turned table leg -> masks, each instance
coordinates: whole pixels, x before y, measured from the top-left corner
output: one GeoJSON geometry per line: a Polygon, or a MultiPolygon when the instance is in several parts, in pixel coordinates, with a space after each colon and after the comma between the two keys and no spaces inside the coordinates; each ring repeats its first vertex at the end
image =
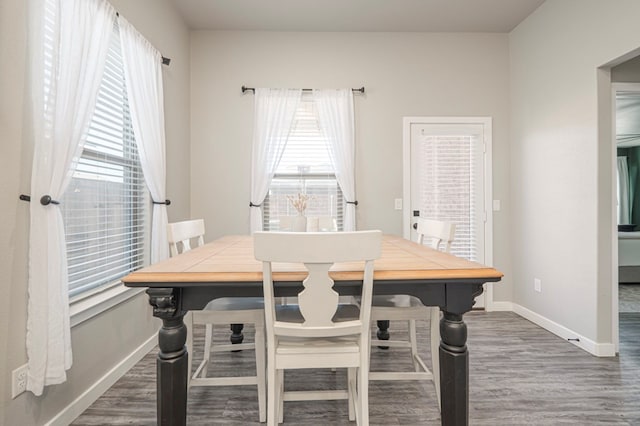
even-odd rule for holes
{"type": "Polygon", "coordinates": [[[153,315],[161,319],[163,323],[158,335],[159,349],[157,360],[157,425],[163,425],[182,426],[186,424],[187,388],[187,366],[188,356],[185,345],[187,333],[187,329],[183,321],[185,313],[177,309],[178,304],[176,296],[171,288],[161,288],[157,289],[148,289],[149,301],[153,308],[153,315]]]}
{"type": "MultiPolygon", "coordinates": [[[[388,331],[390,325],[390,321],[388,320],[379,320],[378,319],[377,324],[378,329],[376,335],[379,341],[380,340],[388,340],[390,339],[390,335],[388,331]]],[[[387,349],[390,347],[386,346],[378,346],[378,348],[383,349],[387,349]]]]}
{"type": "Polygon", "coordinates": [[[461,315],[444,311],[440,323],[441,342],[439,351],[440,363],[441,407],[442,425],[448,426],[453,425],[468,425],[469,409],[468,405],[469,397],[469,361],[466,343],[467,337],[467,328],[461,315]]]}

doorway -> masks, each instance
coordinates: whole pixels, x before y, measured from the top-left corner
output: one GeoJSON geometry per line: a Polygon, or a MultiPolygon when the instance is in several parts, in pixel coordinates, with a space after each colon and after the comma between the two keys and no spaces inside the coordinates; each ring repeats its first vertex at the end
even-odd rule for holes
{"type": "MultiPolygon", "coordinates": [[[[414,241],[418,238],[413,227],[416,216],[456,223],[456,234],[451,250],[452,254],[486,265],[492,266],[492,206],[491,177],[491,117],[405,117],[403,126],[404,186],[403,236],[414,241]]],[[[484,293],[476,299],[475,308],[489,308],[493,298],[491,284],[486,284],[484,293]]]]}
{"type": "MultiPolygon", "coordinates": [[[[618,269],[617,288],[613,288],[618,296],[618,318],[621,322],[626,316],[640,314],[640,233],[637,226],[640,220],[640,83],[618,82],[612,82],[612,98],[614,103],[613,114],[613,121],[615,130],[616,172],[616,211],[618,262],[613,267],[618,269]]],[[[633,60],[620,65],[628,68],[633,60]]],[[[616,76],[615,67],[611,75],[616,76]]]]}

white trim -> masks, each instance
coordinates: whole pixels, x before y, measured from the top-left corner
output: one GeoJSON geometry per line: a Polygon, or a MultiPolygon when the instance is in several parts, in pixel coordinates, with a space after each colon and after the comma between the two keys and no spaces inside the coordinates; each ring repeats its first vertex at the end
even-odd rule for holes
{"type": "Polygon", "coordinates": [[[136,296],[145,290],[144,288],[127,288],[121,283],[107,288],[88,297],[82,297],[70,303],[70,324],[72,328],[77,325],[91,318],[96,316],[109,309],[136,296]]]}
{"type": "Polygon", "coordinates": [[[551,332],[593,355],[600,357],[612,357],[616,355],[614,343],[597,343],[555,322],[532,311],[518,304],[513,303],[513,312],[541,327],[551,332]],[[578,339],[577,341],[567,339],[578,339]]]}
{"type": "Polygon", "coordinates": [[[72,422],[89,407],[138,362],[156,346],[157,342],[157,332],[108,372],[60,412],[51,420],[44,425],[49,426],[66,426],[72,422]]]}
{"type": "MultiPolygon", "coordinates": [[[[493,196],[492,177],[493,173],[492,164],[492,117],[483,116],[473,117],[426,117],[411,116],[403,118],[403,236],[406,240],[411,238],[411,139],[411,124],[463,124],[481,125],[483,129],[483,137],[485,146],[484,153],[484,207],[485,211],[484,264],[488,266],[493,266],[493,196]]],[[[485,284],[483,308],[493,304],[493,282],[485,284]]]]}

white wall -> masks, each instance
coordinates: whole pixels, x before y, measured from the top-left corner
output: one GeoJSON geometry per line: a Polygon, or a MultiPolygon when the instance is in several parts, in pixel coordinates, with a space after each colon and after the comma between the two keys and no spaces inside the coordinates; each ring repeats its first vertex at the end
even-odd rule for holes
{"type": "MultiPolygon", "coordinates": [[[[27,294],[28,204],[18,200],[19,193],[29,194],[31,167],[32,146],[24,112],[28,101],[24,95],[26,69],[26,2],[15,0],[3,0],[0,4],[0,101],[0,195],[4,201],[0,213],[0,292],[4,299],[0,306],[0,425],[17,425],[24,426],[44,424],[65,408],[112,368],[144,342],[158,329],[159,321],[152,319],[145,293],[73,328],[72,335],[74,362],[66,383],[46,388],[42,397],[36,397],[27,392],[12,401],[10,383],[11,371],[26,362],[25,335],[27,294]]],[[[173,202],[169,210],[170,221],[189,217],[189,175],[183,172],[189,168],[189,32],[168,0],[150,0],[138,1],[112,0],[113,5],[165,55],[173,59],[171,67],[164,70],[165,101],[168,165],[168,193],[173,202]]]]}
{"type": "Polygon", "coordinates": [[[610,133],[609,71],[597,72],[597,68],[639,47],[640,33],[637,18],[640,14],[640,2],[633,0],[608,1],[590,0],[548,0],[510,34],[511,122],[511,178],[513,278],[513,302],[596,343],[611,343],[611,299],[612,165],[610,133]],[[542,293],[536,293],[533,288],[533,277],[542,279],[542,293]]]}
{"type": "Polygon", "coordinates": [[[230,233],[249,233],[250,156],[253,121],[253,94],[241,94],[240,86],[261,87],[294,87],[315,88],[366,87],[366,95],[355,95],[356,127],[356,155],[357,217],[359,229],[379,228],[387,233],[402,235],[402,212],[394,209],[394,198],[402,198],[402,116],[493,116],[494,198],[502,200],[503,211],[495,213],[494,231],[495,265],[507,275],[495,288],[498,300],[510,300],[510,256],[507,239],[509,223],[508,72],[508,50],[506,34],[348,33],[244,32],[221,32],[199,31],[191,34],[191,120],[192,147],[191,203],[194,217],[205,217],[208,240],[230,233]]]}

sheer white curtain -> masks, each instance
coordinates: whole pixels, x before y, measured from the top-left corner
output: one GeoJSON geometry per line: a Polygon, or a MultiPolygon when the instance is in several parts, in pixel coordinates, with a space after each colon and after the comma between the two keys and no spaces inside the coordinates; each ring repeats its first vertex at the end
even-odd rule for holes
{"type": "Polygon", "coordinates": [[[630,210],[629,187],[629,176],[627,158],[626,156],[617,157],[617,202],[618,224],[630,224],[630,210]]]}
{"type": "Polygon", "coordinates": [[[166,168],[165,145],[164,110],[162,78],[162,56],[125,18],[119,17],[119,24],[126,84],[134,133],[145,180],[154,201],[152,216],[151,245],[151,263],[169,258],[167,234],[167,225],[168,221],[166,204],[159,204],[166,200],[166,168]]]}
{"type": "Polygon", "coordinates": [[[31,0],[29,4],[30,19],[29,36],[32,107],[34,135],[34,150],[31,183],[28,302],[27,337],[28,372],[27,389],[36,395],[41,395],[44,386],[66,382],[66,372],[72,365],[69,315],[68,282],[65,236],[62,216],[58,204],[43,205],[40,201],[41,196],[48,195],[54,200],[60,200],[68,185],[85,140],[88,124],[93,114],[116,13],[106,0],[69,0],[63,1],[31,0]]]}
{"type": "Polygon", "coordinates": [[[291,129],[296,110],[300,102],[302,93],[301,89],[270,89],[256,88],[255,93],[254,122],[254,130],[252,152],[252,164],[250,214],[251,233],[263,230],[262,204],[268,193],[268,189],[287,142],[291,129]]]}
{"type": "Polygon", "coordinates": [[[356,218],[355,165],[355,139],[353,93],[351,89],[324,89],[312,91],[317,106],[319,117],[319,123],[329,142],[328,148],[330,156],[336,175],[337,180],[346,201],[346,206],[344,218],[344,231],[356,231],[356,218]]]}

